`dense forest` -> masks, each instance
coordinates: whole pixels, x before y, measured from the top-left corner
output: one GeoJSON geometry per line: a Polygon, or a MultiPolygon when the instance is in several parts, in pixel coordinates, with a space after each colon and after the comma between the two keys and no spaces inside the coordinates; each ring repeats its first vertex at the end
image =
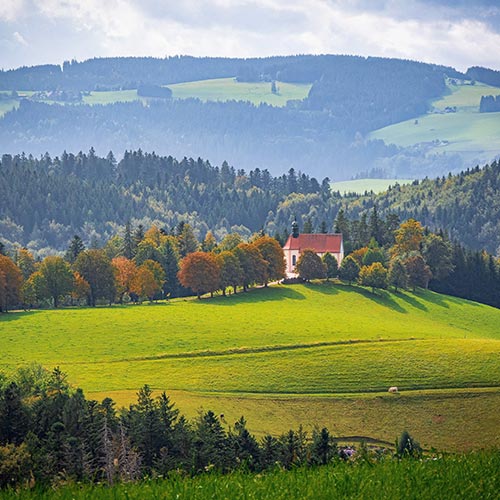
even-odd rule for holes
{"type": "Polygon", "coordinates": [[[341,207],[349,219],[357,219],[377,206],[381,215],[396,213],[401,220],[414,217],[433,230],[442,229],[452,239],[472,249],[484,249],[495,255],[500,245],[500,167],[497,161],[488,166],[465,171],[457,175],[416,181],[411,185],[394,187],[381,195],[345,196],[330,191],[329,179],[318,180],[293,169],[281,176],[274,176],[266,169],[256,169],[246,172],[224,163],[220,166],[212,166],[208,161],[188,159],[178,160],[140,151],[127,151],[118,163],[112,153],[102,158],[92,150],[87,154],[65,154],[55,158],[45,155],[39,158],[22,155],[3,155],[0,164],[0,238],[6,245],[19,243],[42,255],[64,249],[74,234],[80,234],[86,242],[103,243],[128,221],[149,226],[154,222],[168,230],[183,221],[191,224],[199,238],[203,239],[210,229],[218,240],[234,230],[246,237],[263,227],[270,234],[287,232],[295,215],[301,227],[309,220],[313,231],[318,231],[322,222],[330,232],[341,207]]]}
{"type": "Polygon", "coordinates": [[[37,160],[31,157],[3,155],[0,165],[0,212],[2,216],[0,223],[0,238],[7,242],[18,242],[35,250],[47,247],[63,249],[74,233],[80,234],[88,244],[91,240],[101,244],[129,220],[149,226],[153,220],[169,230],[180,222],[190,222],[201,239],[211,229],[219,240],[227,233],[236,230],[247,236],[262,227],[270,211],[274,209],[282,198],[290,193],[329,193],[329,184],[327,180],[321,184],[315,179],[292,169],[285,175],[275,178],[266,170],[255,169],[247,174],[224,163],[219,167],[210,166],[210,162],[185,158],[179,162],[173,158],[144,153],[140,150],[126,153],[121,161],[117,163],[111,152],[106,158],[98,157],[92,149],[88,154],[64,154],[54,160],[46,155],[37,160]]]}
{"type": "Polygon", "coordinates": [[[30,67],[0,72],[0,89],[9,91],[32,90],[70,95],[97,90],[134,89],[203,79],[233,77],[240,81],[276,81],[312,84],[309,96],[302,101],[289,101],[285,108],[231,101],[204,103],[194,99],[143,103],[139,102],[99,105],[50,105],[20,98],[20,106],[0,119],[0,149],[6,152],[28,151],[34,154],[58,154],[62,149],[87,150],[92,146],[101,154],[139,147],[162,154],[203,156],[219,163],[226,159],[244,168],[267,168],[274,174],[293,168],[303,170],[305,164],[313,175],[343,178],[378,167],[391,176],[421,177],[461,169],[462,161],[458,155],[427,156],[420,148],[400,148],[385,145],[382,141],[369,141],[364,138],[369,131],[426,113],[432,100],[446,92],[445,77],[465,77],[452,68],[403,60],[352,56],[325,55],[321,56],[296,56],[244,59],[175,57],[163,59],[147,58],[113,58],[65,62],[62,67],[54,65],[30,67]],[[388,165],[398,165],[396,173],[388,165]]]}
{"type": "Polygon", "coordinates": [[[468,69],[466,73],[466,77],[471,80],[476,81],[480,81],[489,85],[494,86],[500,86],[500,71],[493,70],[488,68],[475,66],[468,69]]]}
{"type": "Polygon", "coordinates": [[[279,80],[285,82],[312,83],[320,79],[326,70],[336,72],[349,71],[350,67],[380,61],[386,62],[391,73],[397,75],[398,65],[405,65],[418,67],[425,71],[435,71],[446,74],[451,77],[464,77],[458,71],[450,67],[380,58],[366,58],[358,56],[328,55],[298,55],[294,56],[277,56],[262,58],[233,58],[176,56],[163,58],[143,57],[125,57],[95,58],[79,62],[75,60],[65,62],[61,65],[41,65],[0,71],[0,90],[53,90],[58,88],[68,90],[105,90],[134,89],[142,83],[161,85],[214,78],[236,77],[241,81],[263,81],[279,80]]]}
{"type": "Polygon", "coordinates": [[[343,208],[349,219],[357,219],[366,214],[376,206],[381,215],[396,214],[402,221],[412,216],[433,230],[443,230],[453,241],[457,241],[471,249],[484,249],[493,254],[498,254],[500,246],[500,163],[494,162],[482,168],[477,167],[464,171],[459,174],[415,181],[409,185],[401,186],[397,184],[386,192],[377,195],[370,193],[360,196],[352,194],[340,199],[340,193],[334,193],[329,197],[323,197],[316,194],[291,194],[284,199],[268,219],[265,227],[272,232],[287,225],[294,215],[300,216],[301,221],[311,220],[313,230],[317,230],[323,221],[333,221],[337,215],[339,208],[343,208]]]}

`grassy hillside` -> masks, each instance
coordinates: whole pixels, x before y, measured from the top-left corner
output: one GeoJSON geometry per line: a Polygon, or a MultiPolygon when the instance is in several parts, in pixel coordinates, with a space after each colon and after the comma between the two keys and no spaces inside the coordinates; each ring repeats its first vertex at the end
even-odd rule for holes
{"type": "MultiPolygon", "coordinates": [[[[276,106],[284,106],[288,100],[301,100],[307,97],[311,84],[296,84],[280,82],[276,82],[278,90],[276,94],[271,93],[271,82],[241,83],[232,78],[221,78],[168,85],[173,91],[173,97],[178,99],[193,98],[198,98],[204,101],[211,101],[215,100],[222,101],[234,100],[249,101],[256,105],[265,103],[276,106]]],[[[93,91],[83,97],[83,103],[92,105],[99,104],[104,105],[119,102],[129,102],[141,99],[137,94],[137,90],[121,90],[117,91],[93,91]]],[[[0,100],[0,117],[8,111],[18,106],[18,100],[0,100]]],[[[51,104],[55,101],[43,101],[51,104]]],[[[33,90],[27,94],[32,94],[33,90]]]]}
{"type": "Polygon", "coordinates": [[[467,82],[463,84],[455,85],[448,84],[449,94],[433,102],[434,112],[426,115],[420,116],[417,121],[413,119],[402,122],[377,130],[370,134],[370,138],[377,139],[382,139],[387,143],[392,143],[402,146],[409,146],[420,143],[430,143],[430,152],[453,152],[464,153],[471,157],[487,161],[500,151],[500,113],[479,113],[479,107],[481,96],[486,95],[500,95],[500,88],[493,87],[480,83],[473,86],[467,82]],[[448,107],[456,107],[456,112],[447,113],[443,110],[448,107]]]}
{"type": "Polygon", "coordinates": [[[36,361],[50,367],[58,365],[69,374],[70,380],[94,397],[111,396],[123,405],[132,401],[138,388],[146,382],[156,390],[167,390],[189,416],[201,406],[225,413],[229,422],[245,413],[252,430],[258,433],[279,431],[293,423],[326,424],[339,435],[365,435],[392,441],[397,433],[407,428],[415,432],[424,445],[455,449],[483,446],[492,436],[492,429],[500,429],[500,418],[494,409],[500,402],[500,311],[486,306],[428,292],[373,295],[364,289],[339,285],[281,286],[214,300],[179,300],[168,304],[16,313],[0,317],[3,353],[0,370],[10,371],[20,365],[36,361]],[[462,424],[470,421],[470,431],[467,437],[457,433],[462,424]],[[397,385],[402,392],[399,396],[387,395],[387,387],[397,385]]]}
{"type": "Polygon", "coordinates": [[[396,184],[404,185],[412,182],[412,180],[406,179],[374,179],[368,178],[366,179],[359,179],[346,181],[332,182],[331,187],[332,191],[338,191],[342,194],[351,193],[363,194],[372,191],[377,194],[386,191],[389,186],[393,186],[396,184]]]}
{"type": "Polygon", "coordinates": [[[169,86],[173,93],[174,98],[185,98],[194,97],[205,101],[214,100],[222,101],[235,100],[240,100],[249,101],[257,105],[265,103],[277,106],[284,106],[288,100],[301,100],[306,98],[311,87],[311,84],[296,84],[280,82],[276,82],[278,92],[274,95],[271,91],[271,82],[258,82],[252,83],[242,82],[238,82],[233,78],[221,78],[216,79],[175,84],[169,86]]]}
{"type": "Polygon", "coordinates": [[[497,472],[500,465],[500,455],[494,452],[483,452],[421,461],[406,460],[400,461],[390,460],[374,464],[361,460],[356,464],[342,463],[310,469],[300,468],[287,471],[279,469],[263,474],[252,474],[238,471],[225,475],[214,473],[193,477],[173,474],[166,479],[153,479],[134,484],[128,483],[118,484],[110,488],[104,484],[92,485],[70,484],[57,488],[14,491],[10,490],[3,493],[4,499],[50,499],[69,500],[95,498],[100,499],[117,499],[170,498],[196,500],[214,499],[251,500],[265,499],[288,500],[294,499],[327,500],[345,498],[385,499],[396,498],[459,498],[463,499],[496,498],[500,487],[500,477],[497,472]]]}

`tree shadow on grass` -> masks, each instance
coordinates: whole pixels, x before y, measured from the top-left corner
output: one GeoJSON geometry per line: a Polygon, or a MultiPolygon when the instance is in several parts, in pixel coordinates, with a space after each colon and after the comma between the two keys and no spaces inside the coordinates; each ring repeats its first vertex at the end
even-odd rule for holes
{"type": "Polygon", "coordinates": [[[400,305],[392,298],[391,294],[383,290],[378,290],[374,293],[367,289],[356,285],[338,284],[339,283],[331,284],[331,283],[327,286],[315,285],[311,285],[315,291],[328,294],[334,295],[339,293],[339,289],[346,293],[350,293],[360,295],[378,304],[400,313],[407,313],[407,310],[400,305]]]}
{"type": "MultiPolygon", "coordinates": [[[[246,303],[256,303],[274,301],[280,301],[285,299],[298,300],[305,300],[306,297],[300,292],[288,286],[274,286],[267,288],[251,289],[247,292],[238,292],[238,293],[225,296],[219,296],[209,300],[209,303],[213,305],[229,306],[246,303]]],[[[196,301],[196,303],[202,303],[205,301],[196,301]]]]}
{"type": "Polygon", "coordinates": [[[6,322],[8,322],[22,319],[34,314],[36,314],[41,311],[38,311],[31,310],[29,311],[19,311],[3,313],[0,313],[0,324],[6,322]]]}
{"type": "Polygon", "coordinates": [[[328,295],[337,295],[339,292],[339,287],[336,283],[323,281],[324,282],[315,282],[305,283],[302,285],[311,290],[317,292],[322,293],[328,295]]]}
{"type": "Polygon", "coordinates": [[[411,306],[417,309],[428,312],[428,310],[427,306],[423,303],[418,300],[407,292],[399,290],[396,294],[399,298],[411,306]]]}

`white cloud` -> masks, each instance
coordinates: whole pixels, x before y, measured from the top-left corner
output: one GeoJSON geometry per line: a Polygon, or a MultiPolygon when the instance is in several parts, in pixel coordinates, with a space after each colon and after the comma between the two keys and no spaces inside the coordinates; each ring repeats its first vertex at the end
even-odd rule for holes
{"type": "Polygon", "coordinates": [[[470,11],[450,8],[448,4],[453,2],[422,0],[409,0],[403,3],[390,0],[243,0],[0,0],[0,38],[6,39],[6,30],[18,33],[16,49],[4,57],[2,63],[11,66],[60,61],[74,57],[81,59],[97,56],[136,55],[162,56],[181,54],[233,56],[243,57],[301,53],[339,53],[408,58],[450,65],[461,69],[477,64],[500,68],[496,55],[500,52],[500,35],[480,16],[465,15],[470,11]],[[23,43],[21,33],[29,33],[30,51],[23,43]]]}
{"type": "Polygon", "coordinates": [[[19,16],[23,9],[24,5],[24,0],[0,0],[0,21],[13,21],[19,16]]]}
{"type": "Polygon", "coordinates": [[[24,46],[28,46],[28,44],[24,37],[18,32],[17,31],[13,33],[13,37],[15,41],[19,44],[24,46]]]}

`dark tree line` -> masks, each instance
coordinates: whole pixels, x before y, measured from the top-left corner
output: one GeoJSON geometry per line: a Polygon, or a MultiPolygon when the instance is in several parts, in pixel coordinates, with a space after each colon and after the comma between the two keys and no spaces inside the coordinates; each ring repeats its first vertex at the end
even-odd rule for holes
{"type": "Polygon", "coordinates": [[[175,470],[195,475],[213,469],[226,472],[240,468],[252,471],[261,471],[279,466],[286,468],[321,465],[348,458],[353,451],[339,448],[327,429],[314,429],[310,436],[302,428],[287,431],[276,437],[268,435],[259,440],[249,432],[244,417],[227,427],[224,415],[217,415],[210,411],[204,412],[190,422],[181,414],[165,393],[155,398],[150,388],[145,385],[137,394],[137,402],[118,412],[112,399],[107,398],[100,402],[86,399],[81,389],[71,389],[64,374],[57,368],[51,374],[38,365],[19,369],[10,381],[0,373],[0,487],[17,487],[27,482],[43,485],[53,484],[58,481],[106,481],[110,483],[140,479],[145,476],[165,475],[175,470]]]}
{"type": "MultiPolygon", "coordinates": [[[[214,78],[236,77],[244,81],[277,80],[287,82],[311,83],[319,79],[328,68],[335,69],[346,62],[354,64],[362,63],[367,59],[357,56],[325,55],[298,55],[294,56],[277,56],[262,58],[233,58],[176,56],[163,58],[143,57],[123,57],[95,58],[82,61],[66,61],[61,65],[43,65],[0,71],[0,90],[53,90],[57,89],[82,90],[109,90],[137,88],[142,83],[161,85],[214,78]]],[[[464,77],[453,68],[405,61],[400,62],[435,68],[451,77],[464,77]]],[[[367,60],[391,61],[390,59],[370,58],[367,60]]]]}
{"type": "Polygon", "coordinates": [[[492,112],[496,112],[500,111],[500,96],[487,95],[481,97],[479,110],[481,113],[492,112]]]}
{"type": "Polygon", "coordinates": [[[173,158],[144,153],[140,150],[126,152],[122,160],[117,163],[111,152],[106,158],[98,157],[92,149],[88,154],[80,153],[76,155],[66,153],[54,159],[47,155],[37,159],[32,157],[4,155],[0,164],[0,173],[5,182],[0,183],[0,235],[5,239],[26,245],[31,241],[41,241],[40,245],[63,249],[74,234],[86,233],[87,244],[91,238],[86,228],[92,227],[101,237],[101,243],[115,232],[114,224],[124,225],[128,220],[148,218],[157,221],[168,230],[183,221],[192,221],[202,240],[209,228],[231,232],[233,227],[243,227],[248,234],[261,228],[269,212],[275,208],[279,200],[291,192],[310,193],[329,191],[328,181],[321,185],[316,179],[291,169],[288,173],[278,177],[272,176],[267,169],[254,169],[248,173],[241,169],[237,170],[225,162],[219,167],[213,166],[207,161],[183,158],[180,162],[173,158]]]}
{"type": "Polygon", "coordinates": [[[500,71],[494,70],[487,68],[475,66],[469,68],[466,73],[467,78],[473,81],[479,81],[487,84],[493,86],[500,87],[500,71]]]}

